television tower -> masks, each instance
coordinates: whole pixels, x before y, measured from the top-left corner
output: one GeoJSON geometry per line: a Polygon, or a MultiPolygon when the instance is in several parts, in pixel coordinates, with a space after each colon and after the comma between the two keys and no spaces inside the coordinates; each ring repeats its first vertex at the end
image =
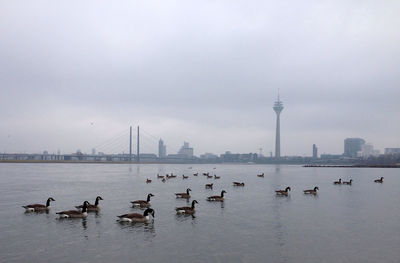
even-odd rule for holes
{"type": "Polygon", "coordinates": [[[279,92],[278,90],[278,98],[276,102],[274,104],[273,109],[275,112],[277,116],[276,123],[276,133],[275,150],[275,158],[280,158],[280,114],[284,108],[283,105],[284,104],[280,101],[279,92]]]}

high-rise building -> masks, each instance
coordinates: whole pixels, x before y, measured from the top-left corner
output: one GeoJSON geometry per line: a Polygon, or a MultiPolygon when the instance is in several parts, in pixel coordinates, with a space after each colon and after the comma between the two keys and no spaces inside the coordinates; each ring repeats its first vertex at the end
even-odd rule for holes
{"type": "Polygon", "coordinates": [[[189,144],[188,142],[184,142],[184,144],[181,148],[178,153],[180,155],[185,155],[187,157],[192,157],[194,154],[194,149],[190,147],[189,148],[189,144]]]}
{"type": "Polygon", "coordinates": [[[158,147],[159,158],[165,158],[166,156],[166,146],[161,138],[159,141],[159,149],[158,147]]]}
{"type": "Polygon", "coordinates": [[[318,158],[318,149],[314,143],[313,146],[313,158],[318,158]]]}
{"type": "Polygon", "coordinates": [[[283,105],[284,104],[280,101],[279,94],[278,92],[278,98],[276,102],[274,104],[273,108],[277,116],[276,123],[276,132],[275,151],[275,158],[280,158],[281,154],[280,156],[280,114],[284,108],[283,105]]]}
{"type": "Polygon", "coordinates": [[[361,152],[361,146],[365,144],[365,140],[364,140],[360,138],[346,138],[344,141],[344,156],[351,157],[357,157],[357,154],[360,150],[361,152]]]}

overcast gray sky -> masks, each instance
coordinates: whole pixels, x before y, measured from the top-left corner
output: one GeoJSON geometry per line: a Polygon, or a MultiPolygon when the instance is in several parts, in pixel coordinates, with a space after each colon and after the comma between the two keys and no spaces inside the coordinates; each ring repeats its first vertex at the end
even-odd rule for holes
{"type": "Polygon", "coordinates": [[[144,151],[149,152],[157,147],[156,138],[164,138],[168,153],[174,153],[186,140],[194,147],[196,156],[205,152],[221,153],[227,150],[234,152],[258,152],[261,147],[266,155],[274,149],[275,131],[275,114],[272,109],[279,88],[284,107],[281,117],[281,155],[311,155],[313,143],[317,144],[320,153],[343,153],[343,139],[350,137],[361,137],[381,150],[386,147],[400,147],[400,1],[354,1],[348,0],[282,1],[166,1],[29,1],[0,1],[0,128],[0,152],[39,152],[43,151],[69,153],[79,149],[86,152],[127,131],[130,125],[139,125],[150,135],[144,138],[144,151]]]}

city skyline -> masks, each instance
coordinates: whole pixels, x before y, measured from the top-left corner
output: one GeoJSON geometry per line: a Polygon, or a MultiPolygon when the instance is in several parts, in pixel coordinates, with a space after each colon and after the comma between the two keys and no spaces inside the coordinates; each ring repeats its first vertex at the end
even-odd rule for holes
{"type": "Polygon", "coordinates": [[[310,155],[312,143],[318,145],[319,153],[343,154],[343,139],[359,137],[373,144],[376,149],[400,147],[397,132],[400,128],[399,113],[400,54],[399,19],[395,10],[400,10],[400,3],[394,2],[382,4],[377,2],[359,3],[355,1],[315,2],[282,4],[271,1],[208,2],[202,3],[189,2],[183,5],[172,4],[168,1],[158,3],[156,9],[151,3],[123,2],[112,4],[107,2],[81,3],[79,10],[69,3],[47,4],[42,3],[5,1],[0,4],[2,12],[0,27],[2,38],[0,45],[0,86],[2,94],[0,98],[0,152],[73,152],[77,149],[88,152],[97,145],[122,132],[130,125],[142,127],[158,139],[162,138],[175,153],[184,141],[189,141],[198,154],[209,152],[220,153],[227,151],[244,153],[257,152],[260,147],[266,156],[275,149],[275,113],[271,110],[278,88],[285,103],[284,121],[281,125],[281,156],[310,155]]]}

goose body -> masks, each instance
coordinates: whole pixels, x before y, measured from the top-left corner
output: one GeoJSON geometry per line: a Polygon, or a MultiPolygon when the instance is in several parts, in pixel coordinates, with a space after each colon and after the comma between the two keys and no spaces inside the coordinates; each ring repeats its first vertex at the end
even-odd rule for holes
{"type": "Polygon", "coordinates": [[[208,176],[209,174],[209,172],[205,173],[203,173],[203,176],[208,176]]]}
{"type": "Polygon", "coordinates": [[[264,173],[260,174],[257,174],[257,177],[264,177],[264,173]]]}
{"type": "Polygon", "coordinates": [[[384,177],[379,178],[381,179],[374,180],[375,183],[383,183],[383,181],[384,177]]]}
{"type": "Polygon", "coordinates": [[[239,183],[241,182],[233,182],[233,186],[244,187],[245,183],[244,185],[244,182],[239,183]]]}
{"type": "Polygon", "coordinates": [[[163,176],[159,176],[161,175],[157,174],[157,178],[159,179],[163,179],[165,177],[163,176]]]}
{"type": "Polygon", "coordinates": [[[342,179],[340,178],[339,180],[334,182],[335,185],[338,185],[342,184],[342,179]]]}
{"type": "Polygon", "coordinates": [[[162,182],[165,183],[166,181],[165,177],[164,179],[163,177],[162,182]]]}
{"type": "Polygon", "coordinates": [[[188,176],[182,175],[182,179],[188,179],[190,177],[188,176]]]}
{"type": "Polygon", "coordinates": [[[70,210],[58,212],[55,214],[58,214],[60,218],[86,218],[88,214],[87,212],[89,203],[88,201],[84,201],[83,205],[82,206],[82,211],[74,210],[70,210]]]}
{"type": "Polygon", "coordinates": [[[141,200],[131,201],[131,202],[133,206],[134,207],[138,207],[143,208],[152,206],[151,205],[150,200],[154,195],[150,193],[149,195],[148,193],[147,200],[141,200]]]}
{"type": "MultiPolygon", "coordinates": [[[[90,212],[96,212],[100,210],[99,203],[100,200],[104,200],[103,199],[101,196],[97,196],[95,200],[95,203],[94,204],[90,204],[90,202],[87,206],[87,211],[90,212]]],[[[79,205],[81,206],[75,206],[76,208],[81,210],[83,207],[83,205],[79,205]]]]}
{"type": "Polygon", "coordinates": [[[214,179],[220,179],[222,177],[220,176],[214,175],[214,179]]]}
{"type": "Polygon", "coordinates": [[[184,198],[189,199],[191,197],[190,194],[191,189],[189,188],[187,188],[186,193],[175,193],[176,197],[179,198],[184,198]]]}
{"type": "Polygon", "coordinates": [[[25,208],[26,212],[41,212],[50,210],[50,202],[52,201],[56,201],[51,197],[49,197],[46,202],[46,205],[40,204],[32,204],[24,206],[21,207],[25,208]]]}
{"type": "Polygon", "coordinates": [[[213,187],[213,183],[209,184],[206,184],[205,187],[207,189],[212,189],[213,187]]]}
{"type": "Polygon", "coordinates": [[[207,197],[207,200],[210,201],[216,201],[223,202],[224,200],[224,194],[227,193],[224,189],[223,191],[222,189],[221,194],[220,196],[211,196],[207,197]]]}
{"type": "Polygon", "coordinates": [[[274,191],[276,192],[276,195],[282,195],[287,196],[289,191],[291,191],[291,188],[290,187],[286,187],[286,189],[284,190],[278,190],[274,191]]]}
{"type": "Polygon", "coordinates": [[[119,217],[120,222],[139,223],[144,223],[149,221],[150,217],[150,214],[153,218],[155,217],[155,213],[153,209],[149,208],[148,208],[144,211],[143,215],[138,213],[131,213],[118,216],[116,217],[119,217]]]}
{"type": "Polygon", "coordinates": [[[318,187],[314,187],[314,189],[305,190],[303,191],[305,195],[306,194],[311,194],[316,195],[317,194],[317,190],[319,190],[319,188],[318,187]]]}
{"type": "Polygon", "coordinates": [[[153,181],[147,178],[146,181],[146,183],[151,183],[153,181]]]}
{"type": "Polygon", "coordinates": [[[195,212],[195,203],[199,203],[195,200],[193,200],[192,203],[191,207],[178,207],[174,209],[176,210],[178,214],[194,214],[195,212]]]}
{"type": "Polygon", "coordinates": [[[207,175],[207,178],[210,179],[213,177],[211,175],[207,175]]]}
{"type": "Polygon", "coordinates": [[[198,176],[198,173],[195,173],[192,175],[197,176],[198,176]]]}
{"type": "Polygon", "coordinates": [[[354,180],[350,179],[350,181],[343,181],[342,184],[345,185],[352,185],[352,181],[354,180]]]}

